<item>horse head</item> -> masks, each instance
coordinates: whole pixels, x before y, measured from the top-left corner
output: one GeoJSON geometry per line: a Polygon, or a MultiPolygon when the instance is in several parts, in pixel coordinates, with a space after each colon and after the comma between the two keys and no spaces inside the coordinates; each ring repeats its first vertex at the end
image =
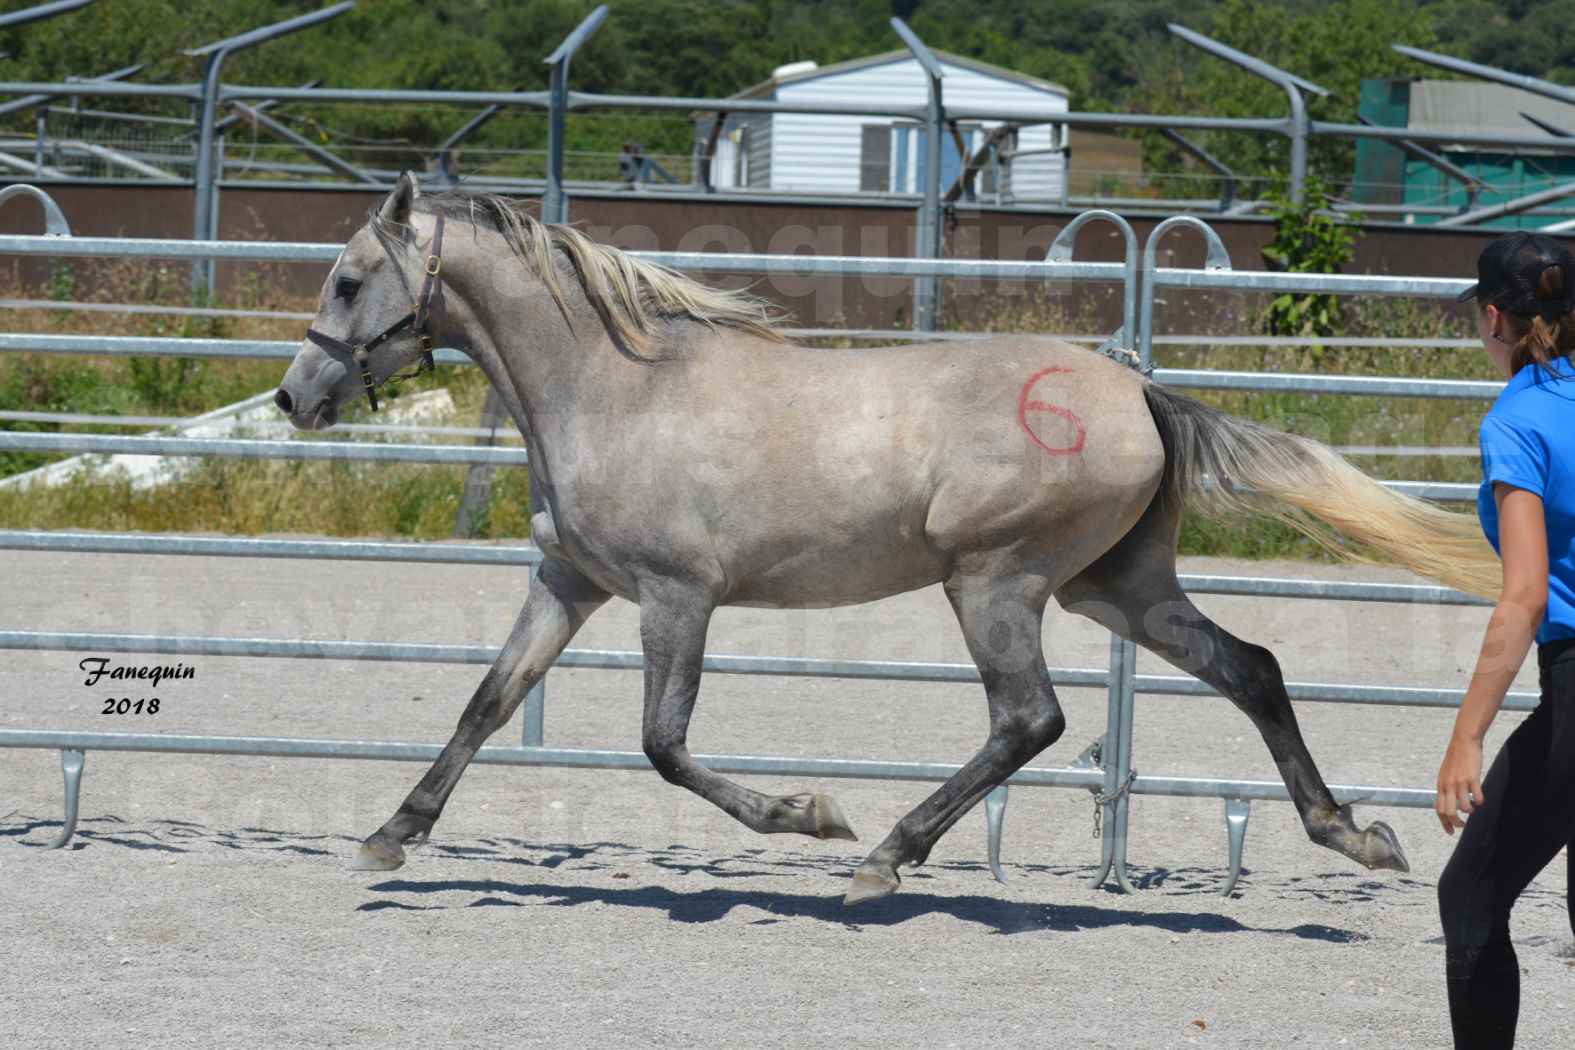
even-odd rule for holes
{"type": "Polygon", "coordinates": [[[433,316],[442,312],[441,259],[442,215],[415,214],[414,205],[421,192],[413,175],[407,171],[368,222],[350,239],[325,280],[319,296],[317,313],[300,352],[295,356],[275,396],[275,403],[299,429],[314,430],[333,426],[343,405],[364,393],[376,410],[376,389],[412,364],[430,369],[433,316]],[[426,252],[412,250],[423,241],[428,246],[426,252]]]}

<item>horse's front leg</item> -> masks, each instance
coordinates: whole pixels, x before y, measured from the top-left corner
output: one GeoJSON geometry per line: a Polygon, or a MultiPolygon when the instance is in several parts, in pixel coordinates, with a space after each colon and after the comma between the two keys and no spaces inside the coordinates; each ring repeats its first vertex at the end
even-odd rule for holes
{"type": "Polygon", "coordinates": [[[528,690],[538,682],[587,618],[609,597],[565,562],[544,561],[530,588],[527,601],[495,663],[486,674],[460,718],[455,732],[427,773],[390,819],[361,845],[352,867],[359,870],[392,870],[404,864],[403,845],[423,843],[471,759],[490,735],[507,723],[528,690]]]}

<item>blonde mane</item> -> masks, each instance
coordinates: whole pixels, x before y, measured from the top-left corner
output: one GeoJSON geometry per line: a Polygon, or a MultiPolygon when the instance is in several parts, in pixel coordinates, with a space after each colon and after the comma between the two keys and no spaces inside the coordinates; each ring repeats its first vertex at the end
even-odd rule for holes
{"type": "MultiPolygon", "coordinates": [[[[665,322],[682,317],[714,328],[726,327],[780,343],[786,339],[776,327],[782,318],[773,305],[749,292],[715,289],[667,267],[639,260],[616,248],[598,243],[569,226],[541,223],[508,198],[490,194],[451,191],[419,197],[414,204],[417,212],[438,213],[498,231],[526,269],[542,280],[560,309],[567,309],[562,273],[554,254],[560,251],[573,269],[585,295],[618,344],[643,357],[659,342],[665,322]]],[[[370,223],[378,236],[388,238],[387,223],[374,216],[370,223]]]]}

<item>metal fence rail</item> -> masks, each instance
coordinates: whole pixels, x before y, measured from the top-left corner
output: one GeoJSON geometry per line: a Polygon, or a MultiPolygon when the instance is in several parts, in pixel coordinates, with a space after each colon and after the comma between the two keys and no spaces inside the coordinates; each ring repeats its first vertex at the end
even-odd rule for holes
{"type": "MultiPolygon", "coordinates": [[[[1484,381],[1393,378],[1370,376],[1338,376],[1286,373],[1259,373],[1175,368],[1154,370],[1154,380],[1181,389],[1291,392],[1442,399],[1492,400],[1502,389],[1502,384],[1484,381]]],[[[73,335],[33,333],[0,333],[0,352],[60,353],[99,356],[151,356],[291,360],[300,349],[300,342],[276,340],[181,339],[175,340],[153,337],[73,335]]],[[[438,363],[470,365],[472,361],[457,350],[440,349],[433,352],[438,363]]]]}
{"type": "Polygon", "coordinates": [[[209,456],[222,458],[378,462],[408,462],[455,465],[486,464],[497,466],[523,466],[529,461],[526,449],[479,446],[415,445],[345,441],[270,440],[111,435],[107,434],[55,434],[0,431],[0,450],[44,452],[82,452],[164,456],[209,456]]]}
{"type": "MultiPolygon", "coordinates": [[[[200,537],[130,533],[18,530],[0,530],[0,550],[291,558],[532,566],[543,560],[539,548],[527,545],[510,546],[472,543],[437,543],[394,541],[260,539],[232,537],[200,537]]],[[[1295,597],[1327,600],[1491,607],[1491,602],[1436,585],[1366,583],[1182,574],[1178,579],[1189,592],[1231,596],[1295,597]]]]}
{"type": "MultiPolygon", "coordinates": [[[[1198,334],[1154,335],[1153,345],[1209,347],[1296,348],[1425,348],[1476,349],[1480,344],[1476,339],[1450,338],[1278,336],[1241,336],[1198,334]]],[[[234,309],[225,308],[42,299],[0,299],[0,309],[124,314],[247,318],[310,321],[316,314],[301,311],[234,309]]],[[[825,338],[892,341],[973,341],[1015,336],[1053,338],[1075,343],[1101,343],[1108,337],[1092,334],[1015,331],[976,332],[952,330],[924,332],[907,329],[872,329],[783,327],[779,330],[788,337],[808,339],[825,338]]]]}
{"type": "MultiPolygon", "coordinates": [[[[11,422],[74,426],[89,426],[119,428],[166,428],[191,425],[195,417],[122,415],[0,410],[0,423],[11,422]]],[[[486,438],[496,441],[516,441],[524,439],[517,433],[498,433],[489,428],[406,424],[373,424],[335,423],[334,433],[404,436],[414,438],[486,438]]],[[[1342,456],[1479,457],[1480,450],[1475,446],[1348,445],[1334,447],[1342,456]]],[[[248,433],[274,433],[293,435],[296,429],[287,422],[248,421],[239,428],[248,433]]]]}
{"type": "Polygon", "coordinates": [[[468,543],[429,543],[347,540],[295,540],[57,531],[0,530],[0,550],[215,556],[453,564],[533,566],[543,560],[539,549],[532,546],[499,546],[468,543]]]}
{"type": "MultiPolygon", "coordinates": [[[[1186,220],[1210,241],[1210,262],[1203,271],[1157,268],[1153,248],[1178,220],[1156,227],[1139,264],[1136,238],[1127,222],[1108,212],[1085,213],[1063,230],[1044,261],[961,260],[635,253],[666,265],[697,271],[1093,281],[1120,281],[1124,288],[1124,325],[1106,344],[1147,364],[1152,354],[1153,289],[1168,287],[1444,297],[1455,295],[1467,282],[1423,278],[1270,274],[1232,271],[1212,230],[1196,220],[1186,220]],[[1127,238],[1125,263],[1083,263],[1071,259],[1077,231],[1091,221],[1109,221],[1127,238]]],[[[1099,793],[1104,820],[1099,884],[1112,872],[1125,891],[1128,805],[1132,793],[1224,798],[1231,862],[1226,894],[1239,877],[1249,801],[1287,798],[1281,784],[1248,780],[1140,775],[1132,767],[1133,700],[1139,692],[1183,696],[1214,695],[1208,687],[1188,676],[1137,675],[1132,643],[1113,639],[1109,669],[1055,668],[1053,682],[1108,690],[1106,733],[1066,769],[1024,769],[1011,783],[1085,788],[1099,793]]],[[[345,559],[529,566],[541,560],[534,547],[284,540],[15,531],[0,533],[0,550],[345,559]]],[[[0,449],[342,460],[524,464],[524,449],[0,432],[0,449]]],[[[478,646],[0,631],[0,649],[56,649],[332,659],[413,660],[486,664],[493,650],[478,646]]],[[[151,750],[420,760],[436,755],[436,746],[390,742],[0,731],[0,746],[61,748],[69,814],[59,842],[67,840],[74,824],[84,749],[151,750]]],[[[338,245],[170,241],[0,236],[0,253],[322,262],[338,257],[338,245]]],[[[1202,389],[1282,390],[1351,395],[1481,399],[1496,396],[1502,384],[1392,378],[1156,370],[1156,381],[1202,389]]],[[[1204,576],[1182,578],[1189,592],[1303,599],[1484,606],[1482,601],[1439,587],[1204,576]]],[[[712,655],[704,666],[719,673],[848,677],[962,683],[979,681],[972,665],[712,655]]],[[[0,335],[0,351],[290,357],[299,344],[270,341],[128,339],[124,337],[12,335],[0,335]]],[[[718,770],[927,780],[947,777],[957,767],[937,764],[759,756],[708,756],[718,770]]],[[[522,747],[485,749],[486,762],[646,769],[643,754],[544,747],[544,691],[538,686],[525,703],[522,747]]],[[[1459,704],[1460,690],[1289,682],[1290,696],[1304,702],[1445,707],[1459,704]]],[[[1336,797],[1387,805],[1428,805],[1429,790],[1342,785],[1336,797]]],[[[573,649],[556,665],[633,671],[642,665],[639,653],[573,649]]],[[[1475,485],[1394,481],[1390,487],[1425,499],[1473,499],[1475,485]]],[[[990,858],[997,875],[1006,786],[986,800],[990,858]]],[[[1505,706],[1527,711],[1537,697],[1514,693],[1505,706]]],[[[465,360],[452,350],[439,359],[465,360]]]]}
{"type": "MultiPolygon", "coordinates": [[[[536,548],[461,544],[445,545],[1,531],[0,549],[437,562],[455,564],[532,565],[541,559],[536,548]]],[[[0,649],[411,662],[488,665],[498,653],[493,647],[354,641],[135,635],[78,632],[0,631],[0,649]]],[[[61,845],[71,836],[78,807],[83,752],[94,749],[418,760],[438,752],[437,746],[383,741],[327,741],[286,738],[172,737],[163,735],[0,731],[0,747],[63,747],[68,796],[61,845]]],[[[979,674],[973,665],[714,655],[707,655],[702,668],[712,673],[977,684],[979,674]]],[[[1188,593],[1454,605],[1488,605],[1443,587],[1185,575],[1180,578],[1188,593]]],[[[959,767],[949,765],[728,755],[708,757],[720,771],[915,780],[943,779],[959,767]]],[[[1238,820],[1229,823],[1232,870],[1225,892],[1231,892],[1239,875],[1247,802],[1289,798],[1281,784],[1248,780],[1133,776],[1130,792],[1191,797],[1227,794],[1238,820]]],[[[1301,702],[1442,707],[1458,707],[1463,691],[1288,682],[1287,694],[1301,702]]],[[[593,768],[650,768],[643,753],[543,748],[539,737],[516,748],[490,748],[496,762],[527,765],[557,765],[593,768]]],[[[1025,786],[1099,787],[1107,773],[1094,765],[1024,769],[1007,783],[1025,786]]],[[[1218,696],[1212,689],[1189,676],[1131,675],[1123,709],[1130,720],[1131,695],[1218,696]]],[[[643,668],[643,655],[632,651],[566,650],[555,663],[556,667],[631,671],[643,668]]],[[[1383,805],[1428,806],[1430,791],[1335,784],[1336,799],[1383,805]]],[[[1113,671],[1057,667],[1050,670],[1054,685],[1077,687],[1110,686],[1113,671]]],[[[1006,796],[1003,786],[987,808],[988,850],[997,875],[1006,796]]],[[[1112,826],[1116,878],[1125,885],[1125,820],[1112,826]]],[[[1506,710],[1531,711],[1538,698],[1517,692],[1506,699],[1506,710]]],[[[542,725],[542,696],[525,724],[542,725]]]]}
{"type": "MultiPolygon", "coordinates": [[[[24,451],[48,453],[95,453],[161,456],[211,456],[219,458],[356,462],[405,462],[458,465],[522,466],[528,464],[528,450],[520,448],[448,445],[413,445],[344,441],[313,441],[286,439],[193,438],[96,434],[55,434],[0,430],[0,451],[24,451]]],[[[1476,485],[1438,482],[1383,482],[1386,487],[1416,498],[1463,502],[1476,499],[1476,485]]]]}
{"type": "MultiPolygon", "coordinates": [[[[18,411],[0,411],[0,422],[12,422],[115,427],[172,427],[189,425],[201,417],[119,415],[18,411]]],[[[521,435],[508,433],[496,434],[488,428],[448,426],[424,426],[413,424],[371,424],[335,423],[334,433],[448,437],[493,438],[497,440],[519,440],[521,435]]],[[[268,432],[294,433],[295,429],[289,422],[247,421],[237,427],[248,432],[268,432]]]]}
{"type": "MultiPolygon", "coordinates": [[[[568,83],[569,59],[608,14],[605,5],[590,14],[547,59],[553,76],[549,91],[442,91],[237,85],[223,83],[221,67],[229,47],[196,51],[208,60],[200,83],[153,85],[115,81],[116,75],[69,83],[0,83],[0,92],[23,96],[6,105],[10,112],[40,109],[37,136],[20,144],[33,147],[34,159],[8,158],[11,166],[58,178],[62,173],[44,164],[45,154],[65,147],[92,152],[119,165],[168,182],[170,174],[134,155],[72,140],[47,140],[47,106],[55,98],[82,96],[180,101],[195,107],[201,119],[150,118],[194,126],[190,155],[160,155],[155,159],[176,170],[175,182],[195,188],[194,235],[201,239],[214,233],[216,203],[226,163],[223,132],[237,118],[220,116],[220,109],[232,109],[263,125],[269,133],[310,158],[313,163],[269,163],[274,174],[341,175],[350,184],[382,184],[389,173],[342,158],[243,103],[282,102],[443,105],[487,108],[422,157],[436,160],[442,181],[453,182],[452,148],[500,111],[544,111],[548,121],[545,179],[495,178],[483,182],[542,189],[544,215],[559,222],[567,201],[565,125],[572,115],[594,109],[713,115],[718,127],[728,115],[789,113],[871,117],[919,122],[933,151],[947,127],[962,121],[1000,123],[1026,127],[1195,129],[1285,137],[1289,147],[1288,193],[1295,203],[1304,199],[1310,141],[1317,136],[1397,141],[1414,152],[1422,142],[1556,153],[1575,152],[1575,143],[1547,133],[1539,137],[1324,122],[1310,119],[1304,94],[1325,92],[1307,81],[1179,25],[1169,26],[1173,35],[1285,91],[1289,115],[1241,118],[1200,115],[1068,112],[1059,104],[1015,106],[947,105],[940,90],[942,67],[926,45],[898,18],[890,25],[931,80],[926,99],[901,102],[738,98],[716,99],[577,92],[568,83]]],[[[1218,200],[1103,200],[1102,205],[1231,212],[1238,176],[1204,153],[1226,187],[1218,200]]],[[[941,172],[935,163],[926,165],[919,227],[933,233],[940,221],[941,172]]],[[[717,191],[710,174],[716,153],[715,143],[692,154],[694,173],[685,179],[685,189],[709,195],[717,191]]],[[[1546,200],[1534,198],[1465,213],[1454,221],[1480,221],[1509,211],[1523,211],[1557,199],[1561,193],[1549,190],[1546,200]]],[[[1058,193],[1047,187],[1043,198],[1065,206],[1084,201],[1071,197],[1065,170],[1058,193]]],[[[1449,209],[1425,203],[1362,209],[1431,214],[1449,209]]],[[[922,235],[918,254],[936,255],[936,238],[922,235]]],[[[1507,77],[1514,75],[1472,65],[1469,75],[1507,77]]],[[[1515,82],[1541,84],[1543,93],[1560,93],[1558,86],[1522,77],[1515,82]]],[[[1439,57],[1405,49],[1412,58],[1438,63],[1439,57]]],[[[252,34],[238,46],[249,46],[267,36],[252,34]]],[[[131,115],[98,113],[99,117],[129,119],[131,115]]]]}
{"type": "MultiPolygon", "coordinates": [[[[490,665],[500,652],[496,647],[350,640],[321,640],[0,630],[0,650],[20,650],[225,657],[245,657],[490,665]]],[[[974,665],[901,661],[839,660],[711,654],[704,657],[703,670],[720,674],[978,684],[981,680],[974,665]]],[[[1458,707],[1465,694],[1463,690],[1286,682],[1289,698],[1306,702],[1383,706],[1458,707]]],[[[642,671],[644,657],[639,651],[566,649],[554,663],[555,668],[642,671]]],[[[1220,696],[1215,690],[1189,676],[1134,675],[1134,692],[1189,698],[1220,696]]],[[[1107,669],[1050,667],[1052,684],[1071,687],[1089,687],[1109,685],[1107,669]]],[[[1503,709],[1528,712],[1537,706],[1537,694],[1511,693],[1503,709]]]]}

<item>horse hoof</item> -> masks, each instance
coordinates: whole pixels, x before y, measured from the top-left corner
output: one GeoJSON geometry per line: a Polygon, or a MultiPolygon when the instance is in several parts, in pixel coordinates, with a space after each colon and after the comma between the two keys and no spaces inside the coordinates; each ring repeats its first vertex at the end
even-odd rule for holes
{"type": "Polygon", "coordinates": [[[851,841],[858,841],[858,837],[853,831],[838,804],[828,794],[816,793],[813,798],[812,807],[816,837],[822,839],[837,839],[851,841]]]}
{"type": "Polygon", "coordinates": [[[1366,846],[1367,857],[1363,861],[1370,870],[1392,870],[1409,874],[1410,866],[1396,834],[1390,826],[1381,821],[1374,821],[1364,832],[1364,838],[1368,840],[1366,846]]]}
{"type": "Polygon", "coordinates": [[[852,906],[882,898],[896,891],[900,886],[900,879],[893,868],[885,867],[873,867],[866,864],[855,873],[851,885],[844,898],[844,906],[852,906]]]}
{"type": "Polygon", "coordinates": [[[351,864],[351,871],[391,871],[400,868],[404,863],[404,852],[401,846],[379,833],[375,833],[360,846],[351,864]]]}

